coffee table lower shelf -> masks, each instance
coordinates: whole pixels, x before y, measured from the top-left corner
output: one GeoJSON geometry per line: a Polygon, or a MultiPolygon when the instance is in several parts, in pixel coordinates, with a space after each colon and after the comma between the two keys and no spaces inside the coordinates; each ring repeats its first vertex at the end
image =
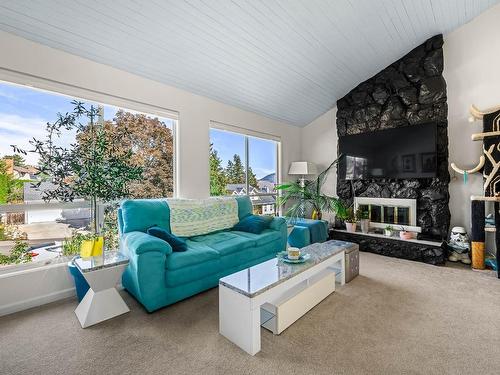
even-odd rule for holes
{"type": "Polygon", "coordinates": [[[318,274],[304,281],[288,291],[276,300],[270,303],[264,303],[261,307],[261,326],[278,335],[310,310],[329,295],[335,291],[335,271],[329,268],[322,271],[318,274]]]}

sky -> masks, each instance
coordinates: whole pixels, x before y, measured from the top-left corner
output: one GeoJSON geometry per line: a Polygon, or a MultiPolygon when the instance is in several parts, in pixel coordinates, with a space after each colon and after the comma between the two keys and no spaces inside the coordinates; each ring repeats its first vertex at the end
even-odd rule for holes
{"type": "MultiPolygon", "coordinates": [[[[249,165],[258,179],[262,178],[269,174],[276,172],[277,156],[276,147],[277,145],[275,141],[266,140],[258,138],[249,137],[249,165]]],[[[233,154],[238,154],[241,158],[242,162],[245,163],[245,143],[244,136],[239,134],[215,129],[210,129],[210,140],[222,161],[225,168],[228,161],[233,159],[233,154]]]]}
{"type": "MultiPolygon", "coordinates": [[[[33,138],[44,139],[46,123],[55,121],[58,112],[64,113],[73,111],[74,106],[70,103],[74,98],[26,87],[0,82],[0,157],[13,154],[12,145],[16,145],[25,150],[30,150],[29,140],[33,138]]],[[[64,132],[58,143],[63,146],[67,146],[75,140],[75,132],[64,132]]],[[[112,120],[119,107],[104,105],[104,120],[112,120]]],[[[33,153],[29,153],[25,157],[27,164],[36,165],[39,157],[33,153]]],[[[171,120],[160,119],[169,125],[171,120]]],[[[138,112],[127,110],[133,113],[138,112]]]]}

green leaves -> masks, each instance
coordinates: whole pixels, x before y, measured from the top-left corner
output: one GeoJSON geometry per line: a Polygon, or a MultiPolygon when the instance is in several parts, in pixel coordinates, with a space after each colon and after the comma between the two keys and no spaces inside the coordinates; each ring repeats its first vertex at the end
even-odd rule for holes
{"type": "Polygon", "coordinates": [[[99,118],[101,111],[99,107],[92,106],[88,108],[82,102],[72,101],[74,109],[72,113],[58,114],[55,122],[46,124],[46,135],[44,139],[33,138],[30,142],[32,148],[28,152],[12,145],[14,152],[24,154],[29,152],[38,154],[39,158],[38,175],[47,175],[54,188],[43,192],[43,199],[47,201],[56,200],[66,202],[79,198],[90,200],[95,214],[95,206],[97,201],[107,202],[128,196],[130,183],[142,178],[142,167],[132,162],[131,151],[125,152],[114,152],[114,146],[126,141],[130,134],[124,132],[107,134],[103,125],[103,119],[99,118]],[[59,138],[64,131],[76,131],[76,143],[67,148],[58,144],[59,138]]]}
{"type": "Polygon", "coordinates": [[[344,207],[338,198],[325,195],[321,193],[321,189],[329,172],[341,160],[342,154],[337,159],[332,162],[327,169],[319,174],[315,180],[305,182],[305,186],[301,186],[300,182],[291,182],[275,186],[275,189],[281,193],[277,200],[277,205],[280,206],[291,204],[286,211],[286,215],[296,219],[303,211],[310,211],[314,210],[318,212],[334,212],[336,215],[344,213],[344,207]]]}

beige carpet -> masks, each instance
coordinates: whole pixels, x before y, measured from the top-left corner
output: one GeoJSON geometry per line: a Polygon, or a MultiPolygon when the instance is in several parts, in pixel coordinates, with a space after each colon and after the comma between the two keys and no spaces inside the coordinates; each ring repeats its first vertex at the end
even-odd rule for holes
{"type": "Polygon", "coordinates": [[[127,293],[123,293],[131,309],[130,313],[85,330],[81,329],[73,312],[77,302],[72,299],[0,318],[0,374],[292,374],[500,374],[500,280],[486,274],[465,270],[437,267],[364,253],[361,257],[361,275],[351,283],[339,289],[278,337],[262,329],[262,351],[252,358],[218,334],[218,291],[214,289],[151,314],[146,313],[127,293]]]}

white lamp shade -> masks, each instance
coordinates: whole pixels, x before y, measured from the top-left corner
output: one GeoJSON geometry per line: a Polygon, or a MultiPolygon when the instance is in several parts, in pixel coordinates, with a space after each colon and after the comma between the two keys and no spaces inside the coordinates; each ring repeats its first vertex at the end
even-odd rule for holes
{"type": "Polygon", "coordinates": [[[317,173],[316,165],[313,163],[305,161],[298,161],[296,162],[292,162],[288,173],[290,175],[312,175],[317,173]]]}

